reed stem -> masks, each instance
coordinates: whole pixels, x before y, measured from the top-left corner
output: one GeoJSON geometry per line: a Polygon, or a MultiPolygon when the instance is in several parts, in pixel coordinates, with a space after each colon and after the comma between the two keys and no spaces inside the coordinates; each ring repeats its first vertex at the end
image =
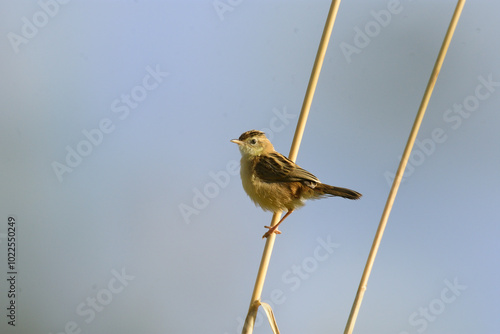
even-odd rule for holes
{"type": "MultiPolygon", "coordinates": [[[[310,109],[320,73],[330,38],[340,2],[340,0],[332,0],[332,1],[323,32],[304,99],[301,111],[296,128],[290,151],[289,157],[292,161],[296,160],[310,109]]],[[[260,299],[272,252],[276,236],[273,232],[267,239],[264,249],[251,299],[248,313],[243,327],[242,334],[252,334],[254,326],[260,299]]],[[[272,218],[271,226],[277,224],[281,216],[281,212],[275,212],[272,218]]]]}
{"type": "Polygon", "coordinates": [[[353,330],[364,294],[367,288],[367,284],[379,246],[395,199],[409,158],[423,118],[444,60],[450,43],[461,13],[466,0],[458,0],[456,8],[453,15],[440,50],[421,102],[402,157],[387,200],[365,267],[349,317],[345,329],[344,334],[351,334],[353,330]]]}

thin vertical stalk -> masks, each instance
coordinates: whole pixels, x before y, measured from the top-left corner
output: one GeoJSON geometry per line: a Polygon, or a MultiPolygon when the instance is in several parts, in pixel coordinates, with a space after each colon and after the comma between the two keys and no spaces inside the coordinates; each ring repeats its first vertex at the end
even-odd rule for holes
{"type": "MultiPolygon", "coordinates": [[[[315,60],[298,121],[289,156],[292,161],[296,160],[307,120],[310,108],[324,59],[339,6],[341,0],[332,0],[332,3],[327,18],[320,43],[315,60]]],[[[242,334],[252,334],[254,326],[260,299],[272,252],[276,236],[273,232],[267,239],[264,249],[251,299],[248,313],[243,327],[242,334]]],[[[271,226],[277,224],[282,212],[276,212],[272,217],[271,226]]]]}
{"type": "Polygon", "coordinates": [[[362,300],[367,287],[367,284],[373,265],[393,204],[395,199],[411,152],[427,107],[440,71],[453,35],[465,2],[465,0],[458,0],[457,5],[446,34],[429,80],[418,111],[405,148],[383,212],[367,261],[345,329],[344,334],[351,334],[353,330],[362,300]]]}
{"type": "Polygon", "coordinates": [[[339,6],[341,1],[339,0],[332,0],[331,6],[328,15],[320,43],[315,60],[310,78],[304,99],[300,115],[298,120],[294,137],[289,155],[289,159],[295,162],[303,135],[308,116],[317,84],[322,67],[324,59],[333,28],[334,23],[337,15],[339,6]]]}

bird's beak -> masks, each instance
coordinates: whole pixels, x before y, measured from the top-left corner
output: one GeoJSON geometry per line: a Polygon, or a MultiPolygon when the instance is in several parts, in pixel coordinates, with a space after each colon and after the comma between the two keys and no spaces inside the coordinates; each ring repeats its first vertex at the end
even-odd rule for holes
{"type": "Polygon", "coordinates": [[[239,140],[235,139],[231,140],[230,141],[239,145],[243,144],[243,142],[239,140]]]}

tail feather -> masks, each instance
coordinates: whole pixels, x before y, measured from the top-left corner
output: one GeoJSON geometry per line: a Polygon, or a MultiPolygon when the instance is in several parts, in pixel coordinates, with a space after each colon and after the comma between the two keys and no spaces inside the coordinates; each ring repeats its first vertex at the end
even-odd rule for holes
{"type": "Polygon", "coordinates": [[[326,184],[320,183],[314,188],[314,189],[316,193],[318,193],[321,197],[321,195],[332,196],[337,196],[353,200],[359,199],[362,195],[362,194],[350,189],[332,186],[326,184]]]}

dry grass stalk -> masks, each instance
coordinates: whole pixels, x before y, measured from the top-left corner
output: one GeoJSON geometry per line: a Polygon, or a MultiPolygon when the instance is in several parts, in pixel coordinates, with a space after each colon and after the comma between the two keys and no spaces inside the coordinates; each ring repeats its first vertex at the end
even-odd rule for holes
{"type": "Polygon", "coordinates": [[[465,2],[465,0],[458,0],[456,7],[436,61],[426,89],[424,94],[412,128],[400,163],[389,194],[367,261],[346,326],[344,334],[351,334],[353,330],[355,323],[363,297],[366,290],[368,281],[373,265],[395,198],[411,152],[426,110],[450,43],[465,2]]]}
{"type": "MultiPolygon", "coordinates": [[[[303,103],[292,144],[289,157],[292,161],[296,160],[307,120],[310,108],[328,45],[340,2],[340,0],[332,0],[332,2],[327,18],[318,50],[315,60],[303,103]]],[[[257,276],[252,296],[248,313],[243,328],[242,334],[251,334],[253,330],[258,308],[261,304],[260,299],[276,236],[274,233],[267,238],[257,276]]],[[[268,315],[270,323],[276,323],[271,309],[268,304],[264,309],[268,315]]],[[[271,227],[278,223],[281,213],[279,212],[274,214],[271,223],[271,227]]]]}

